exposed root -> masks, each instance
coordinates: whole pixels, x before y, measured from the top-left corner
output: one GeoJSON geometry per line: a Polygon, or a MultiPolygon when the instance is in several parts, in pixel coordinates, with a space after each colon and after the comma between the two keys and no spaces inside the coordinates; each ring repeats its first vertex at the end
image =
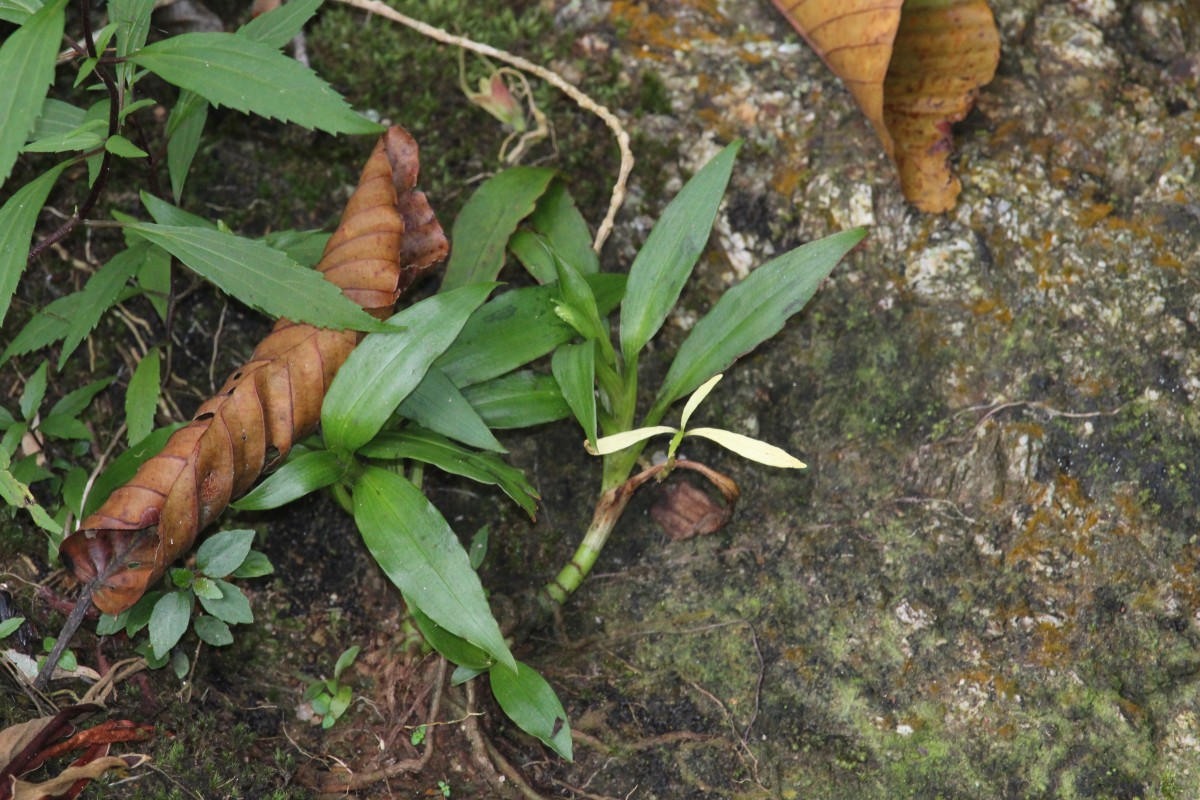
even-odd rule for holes
{"type": "Polygon", "coordinates": [[[604,106],[598,103],[552,70],[500,49],[459,36],[405,15],[376,0],[339,0],[348,5],[375,14],[412,29],[428,38],[502,61],[540,78],[566,94],[581,108],[599,117],[614,134],[620,151],[621,160],[617,179],[614,186],[608,210],[595,236],[593,248],[598,253],[612,230],[615,217],[624,200],[628,178],[634,164],[629,135],[620,120],[604,106]]]}

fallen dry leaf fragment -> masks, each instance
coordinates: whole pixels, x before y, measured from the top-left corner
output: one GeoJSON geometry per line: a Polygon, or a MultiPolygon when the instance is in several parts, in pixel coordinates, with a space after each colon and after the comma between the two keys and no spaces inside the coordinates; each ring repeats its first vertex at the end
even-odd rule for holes
{"type": "MultiPolygon", "coordinates": [[[[316,428],[325,392],[361,335],[352,331],[332,331],[281,319],[247,362],[228,379],[218,394],[200,406],[191,423],[174,433],[160,454],[149,460],[64,542],[59,551],[69,570],[84,584],[91,581],[125,550],[124,562],[92,595],[96,607],[114,615],[132,606],[175,560],[189,550],[196,537],[234,499],[247,491],[262,472],[282,462],[295,442],[316,428]]],[[[389,316],[397,298],[418,275],[444,258],[449,246],[424,194],[414,191],[418,168],[417,145],[406,131],[394,126],[383,136],[371,157],[317,268],[349,297],[379,319],[389,316]]]]}
{"type": "Polygon", "coordinates": [[[836,75],[842,79],[871,123],[889,156],[896,162],[905,197],[922,211],[939,213],[952,208],[961,189],[960,181],[951,173],[947,162],[952,146],[951,124],[964,118],[972,106],[979,88],[991,81],[999,60],[999,34],[989,7],[984,0],[772,0],[836,75]]]}

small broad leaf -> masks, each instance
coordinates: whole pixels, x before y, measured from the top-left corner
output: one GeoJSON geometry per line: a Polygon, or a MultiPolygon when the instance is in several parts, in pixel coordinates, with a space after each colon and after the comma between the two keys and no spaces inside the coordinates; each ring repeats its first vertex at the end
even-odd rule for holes
{"type": "MultiPolygon", "coordinates": [[[[557,286],[547,285],[506,291],[477,310],[468,321],[457,340],[435,363],[458,387],[463,388],[507,373],[553,351],[557,347],[576,336],[576,331],[554,313],[560,292],[557,286]]],[[[606,315],[622,298],[625,276],[604,273],[585,277],[592,292],[600,315],[606,315]]]]}
{"type": "Polygon", "coordinates": [[[138,364],[130,380],[125,399],[125,409],[128,439],[131,445],[141,441],[153,430],[155,413],[160,391],[160,359],[157,349],[152,349],[138,364]]]}
{"type": "Polygon", "coordinates": [[[260,577],[274,573],[274,568],[267,556],[261,552],[252,550],[240,566],[234,571],[233,576],[240,579],[260,577]]]}
{"type": "Polygon", "coordinates": [[[1,621],[0,622],[0,640],[12,635],[25,621],[25,617],[17,616],[1,621]]]}
{"type": "Polygon", "coordinates": [[[355,348],[337,374],[322,405],[322,428],[326,443],[332,449],[342,448],[352,453],[375,436],[400,403],[420,383],[431,363],[445,351],[455,339],[471,314],[487,297],[496,284],[477,283],[428,298],[407,308],[390,318],[389,323],[405,328],[400,332],[370,335],[355,348]]]}
{"type": "Polygon", "coordinates": [[[331,726],[332,722],[340,718],[349,707],[352,699],[352,689],[348,686],[339,686],[329,705],[328,713],[323,722],[323,727],[327,728],[331,726]]]}
{"type": "Polygon", "coordinates": [[[253,530],[240,529],[217,532],[210,536],[198,549],[196,557],[196,566],[202,573],[210,578],[222,578],[228,576],[242,564],[251,548],[255,535],[253,530]]]}
{"type": "MultiPolygon", "coordinates": [[[[63,162],[24,186],[11,196],[0,209],[0,325],[3,322],[21,275],[25,269],[33,232],[39,214],[55,181],[68,163],[63,162]]],[[[6,86],[13,82],[9,73],[1,72],[5,77],[0,86],[6,86]]],[[[0,129],[8,130],[10,122],[6,121],[0,129]]],[[[7,47],[7,42],[0,51],[7,47]]],[[[0,111],[0,119],[4,118],[0,111]]]]}
{"type": "Polygon", "coordinates": [[[125,631],[130,638],[149,624],[153,611],[159,599],[163,596],[164,592],[155,590],[148,592],[132,607],[121,615],[126,617],[125,631]]]}
{"type": "Polygon", "coordinates": [[[533,212],[538,199],[546,190],[555,173],[551,168],[516,167],[501,172],[481,185],[466,203],[454,223],[451,238],[456,243],[451,253],[441,288],[443,292],[473,283],[495,281],[503,265],[505,247],[520,221],[533,212]]]}
{"type": "Polygon", "coordinates": [[[208,101],[196,93],[189,90],[183,90],[168,116],[167,131],[168,138],[167,151],[167,163],[173,198],[177,204],[180,200],[190,168],[198,150],[209,107],[208,101]]]}
{"type": "Polygon", "coordinates": [[[65,338],[58,364],[60,371],[79,344],[89,335],[104,313],[115,302],[128,281],[142,264],[150,247],[146,242],[139,242],[132,247],[117,253],[89,278],[83,290],[84,299],[81,305],[81,313],[75,317],[65,338]]]}
{"type": "Polygon", "coordinates": [[[451,685],[458,686],[488,671],[484,669],[478,669],[461,666],[457,666],[451,676],[451,685]]]}
{"type": "Polygon", "coordinates": [[[490,667],[495,661],[487,652],[438,625],[416,606],[406,598],[407,609],[426,641],[438,652],[454,664],[480,670],[490,667]]]}
{"type": "MultiPolygon", "coordinates": [[[[85,119],[85,110],[68,103],[54,98],[46,98],[30,138],[31,142],[52,136],[63,135],[73,130],[83,124],[85,119]]],[[[0,0],[1,6],[5,0],[0,0]]]]}
{"type": "Polygon", "coordinates": [[[792,250],[753,271],[746,279],[723,294],[707,315],[697,322],[680,348],[660,388],[654,409],[664,410],[679,397],[693,391],[712,376],[725,370],[737,359],[780,331],[786,320],[803,308],[820,284],[844,255],[866,235],[865,229],[858,228],[832,235],[792,250]]]}
{"type": "Polygon", "coordinates": [[[262,243],[215,230],[144,223],[129,223],[126,227],[166,250],[192,269],[237,299],[267,314],[332,329],[389,330],[315,271],[304,268],[279,251],[262,243]]]}
{"type": "Polygon", "coordinates": [[[180,650],[176,650],[172,652],[170,660],[172,670],[176,676],[180,681],[184,680],[189,672],[190,664],[187,654],[180,650]]]}
{"type": "Polygon", "coordinates": [[[526,664],[519,662],[515,671],[502,665],[494,665],[489,672],[492,691],[503,711],[524,731],[536,737],[568,761],[573,761],[572,739],[566,713],[554,690],[542,676],[526,664]]]}
{"type": "MultiPolygon", "coordinates": [[[[117,41],[116,54],[119,59],[123,59],[144,46],[149,31],[151,14],[154,8],[154,4],[145,0],[110,0],[108,4],[109,19],[116,27],[116,37],[117,41]]],[[[130,86],[134,67],[130,64],[117,64],[119,80],[130,86]]],[[[104,48],[98,46],[98,51],[102,52],[104,48]]]]}
{"type": "Polygon", "coordinates": [[[64,8],[67,0],[53,0],[39,9],[0,45],[0,74],[5,78],[0,83],[0,145],[0,187],[8,179],[19,153],[35,123],[53,79],[56,59],[65,25],[64,8]]]}
{"type": "Polygon", "coordinates": [[[359,451],[363,455],[370,458],[397,459],[413,459],[430,464],[446,472],[462,476],[481,483],[497,485],[532,517],[536,514],[537,493],[521,471],[509,465],[493,454],[470,451],[434,432],[408,427],[398,432],[383,432],[359,451]]]}
{"type": "Polygon", "coordinates": [[[240,27],[237,32],[237,36],[242,36],[275,48],[281,48],[293,39],[313,16],[321,4],[323,0],[291,0],[291,1],[253,19],[240,27]]]}
{"type": "Polygon", "coordinates": [[[340,655],[335,665],[333,676],[333,680],[336,682],[344,671],[355,661],[360,651],[360,647],[356,645],[348,648],[340,655]]]}
{"type": "Polygon", "coordinates": [[[193,602],[190,591],[171,591],[161,596],[155,604],[149,618],[149,635],[151,648],[157,657],[164,658],[183,636],[189,624],[193,602]]]}
{"type": "Polygon", "coordinates": [[[30,153],[53,153],[89,150],[102,145],[105,140],[104,134],[107,127],[106,120],[92,120],[81,124],[75,128],[66,132],[47,136],[33,140],[23,148],[23,152],[30,153]]]}
{"type": "Polygon", "coordinates": [[[488,548],[489,534],[489,526],[483,525],[472,538],[468,552],[472,568],[478,571],[486,557],[488,548]]]}
{"type": "Polygon", "coordinates": [[[769,466],[800,469],[806,468],[806,464],[778,447],[744,435],[721,429],[709,428],[697,428],[686,432],[686,436],[695,436],[708,439],[746,458],[769,466]]]}
{"type": "Polygon", "coordinates": [[[724,149],[689,180],[666,208],[630,267],[626,295],[621,309],[620,340],[626,364],[636,363],[636,356],[659,329],[678,297],[706,245],[741,143],[740,139],[724,149]]]}
{"type": "Polygon", "coordinates": [[[129,612],[128,610],[118,615],[114,616],[106,613],[102,613],[97,623],[96,632],[97,636],[110,636],[120,631],[125,627],[129,612]]]}
{"type": "MultiPolygon", "coordinates": [[[[154,221],[160,225],[182,227],[191,227],[212,230],[218,230],[217,224],[205,218],[182,209],[143,190],[139,195],[144,206],[154,221]]],[[[124,222],[136,222],[136,218],[120,215],[118,219],[124,222]]],[[[129,234],[129,238],[136,239],[136,234],[129,234]]]]}
{"type": "Polygon", "coordinates": [[[558,279],[553,257],[550,252],[548,243],[538,234],[530,231],[520,230],[515,233],[509,241],[509,249],[518,259],[530,274],[541,284],[555,283],[558,279]]]}
{"type": "Polygon", "coordinates": [[[572,414],[557,382],[552,376],[526,371],[519,371],[462,389],[463,395],[489,427],[494,430],[529,427],[566,418],[572,414]]]}
{"type": "Polygon", "coordinates": [[[334,483],[346,472],[346,467],[331,450],[315,450],[292,458],[244,497],[230,505],[235,509],[256,511],[277,508],[334,483]]]}
{"type": "Polygon", "coordinates": [[[586,339],[594,340],[601,348],[606,363],[615,364],[615,358],[610,340],[607,322],[602,319],[593,294],[584,277],[555,253],[554,257],[562,303],[556,310],[560,317],[565,319],[586,339]],[[571,309],[571,314],[563,314],[564,307],[571,309]]]}
{"type": "Polygon", "coordinates": [[[215,647],[227,646],[233,642],[233,636],[228,624],[213,616],[203,614],[197,617],[193,625],[197,635],[204,642],[215,647]]]}
{"type": "Polygon", "coordinates": [[[221,599],[212,599],[200,596],[199,601],[206,611],[219,619],[231,624],[241,624],[254,622],[254,618],[247,598],[239,588],[222,580],[214,579],[212,583],[221,589],[222,595],[221,599]]]}
{"type": "Polygon", "coordinates": [[[442,435],[476,448],[502,453],[507,451],[492,434],[487,424],[467,401],[456,386],[439,370],[431,367],[420,383],[399,406],[398,411],[400,415],[442,435]]]}
{"type": "Polygon", "coordinates": [[[515,663],[489,607],[477,574],[471,568],[467,554],[442,516],[415,486],[401,476],[381,468],[367,466],[356,480],[352,488],[355,521],[369,550],[392,582],[433,620],[446,629],[488,652],[495,659],[514,668],[515,663]]]}
{"type": "Polygon", "coordinates": [[[117,135],[112,135],[106,139],[104,145],[105,149],[115,155],[125,158],[143,158],[149,156],[146,152],[139,148],[123,136],[117,135]]]}
{"type": "Polygon", "coordinates": [[[194,91],[212,103],[333,133],[373,134],[382,132],[383,127],[359,115],[327,84],[306,67],[267,44],[234,34],[202,32],[181,34],[152,44],[131,55],[129,60],[155,73],[170,83],[194,91]]]}
{"type": "Polygon", "coordinates": [[[583,428],[588,441],[595,447],[597,434],[597,418],[595,384],[595,342],[586,341],[582,343],[563,345],[556,350],[552,359],[552,372],[562,391],[562,395],[583,428]]]}
{"type": "Polygon", "coordinates": [[[169,437],[186,423],[176,423],[156,430],[139,442],[132,446],[119,456],[98,476],[86,498],[81,518],[87,517],[104,503],[114,490],[128,482],[144,462],[160,452],[169,437]]]}
{"type": "Polygon", "coordinates": [[[48,415],[36,426],[39,432],[56,439],[65,440],[77,440],[90,441],[93,437],[92,433],[82,421],[65,415],[48,415]]]}
{"type": "Polygon", "coordinates": [[[190,584],[192,589],[198,597],[216,600],[223,598],[223,592],[212,580],[202,575],[197,576],[193,573],[190,584]]]}

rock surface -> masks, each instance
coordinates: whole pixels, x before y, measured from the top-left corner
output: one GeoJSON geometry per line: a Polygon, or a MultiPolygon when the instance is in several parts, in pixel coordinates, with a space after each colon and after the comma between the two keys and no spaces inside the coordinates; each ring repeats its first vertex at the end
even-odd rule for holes
{"type": "MultiPolygon", "coordinates": [[[[872,233],[781,336],[735,365],[710,401],[704,423],[748,432],[797,452],[811,467],[801,475],[767,471],[698,445],[689,454],[739,478],[744,502],[729,527],[710,537],[670,543],[636,504],[567,615],[565,630],[587,646],[544,649],[538,662],[561,689],[579,728],[616,748],[612,755],[584,747],[575,766],[550,769],[564,781],[602,795],[665,798],[1192,797],[1200,795],[1200,485],[1194,455],[1200,442],[1200,293],[1200,9],[1188,1],[994,4],[1004,41],[1000,70],[956,135],[955,167],[965,186],[957,207],[945,216],[920,215],[904,203],[891,166],[847,94],[766,2],[558,2],[557,21],[591,51],[601,41],[631,81],[658,79],[670,109],[629,122],[650,140],[679,144],[655,173],[668,195],[724,142],[747,139],[707,258],[674,317],[675,337],[727,287],[775,253],[848,226],[869,225],[872,233]]],[[[615,243],[626,257],[660,209],[635,181],[615,243]]]]}

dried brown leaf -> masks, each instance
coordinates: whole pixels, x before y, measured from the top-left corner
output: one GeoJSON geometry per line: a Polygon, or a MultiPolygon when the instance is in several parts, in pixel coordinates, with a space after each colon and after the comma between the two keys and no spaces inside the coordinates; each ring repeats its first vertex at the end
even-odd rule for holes
{"type": "Polygon", "coordinates": [[[952,147],[951,124],[964,118],[972,106],[979,88],[992,80],[999,58],[999,36],[991,11],[984,0],[772,0],[846,86],[872,124],[888,155],[896,162],[905,197],[922,211],[941,212],[952,208],[962,187],[946,163],[952,147]]]}
{"type": "MultiPolygon", "coordinates": [[[[92,595],[95,605],[111,615],[131,607],[171,564],[191,547],[197,535],[235,498],[246,492],[258,477],[286,457],[295,442],[312,431],[319,420],[321,404],[333,378],[362,335],[349,331],[332,331],[281,319],[244,366],[235,371],[216,396],[202,404],[190,424],[174,433],[160,454],[146,462],[126,485],[116,490],[63,544],[59,551],[73,576],[85,584],[103,572],[113,559],[128,550],[123,563],[92,595]]],[[[389,316],[397,298],[421,272],[443,259],[449,247],[435,216],[422,193],[414,191],[418,170],[417,145],[408,133],[395,126],[384,135],[371,157],[317,268],[353,300],[379,319],[389,316]]]]}

